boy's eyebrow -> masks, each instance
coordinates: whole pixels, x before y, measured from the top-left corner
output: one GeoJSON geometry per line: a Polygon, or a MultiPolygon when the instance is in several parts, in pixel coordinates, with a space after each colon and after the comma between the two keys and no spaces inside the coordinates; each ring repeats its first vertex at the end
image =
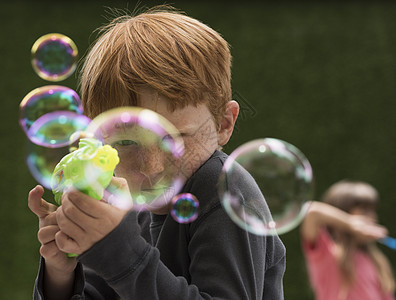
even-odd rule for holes
{"type": "MultiPolygon", "coordinates": [[[[178,133],[183,134],[194,132],[198,131],[197,130],[197,126],[191,125],[188,125],[178,128],[178,133]]],[[[200,127],[199,125],[198,128],[200,127]]]]}

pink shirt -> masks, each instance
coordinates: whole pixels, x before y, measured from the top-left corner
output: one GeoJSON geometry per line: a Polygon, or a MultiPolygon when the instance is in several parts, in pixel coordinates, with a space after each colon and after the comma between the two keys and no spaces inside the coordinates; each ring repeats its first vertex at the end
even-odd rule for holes
{"type": "Polygon", "coordinates": [[[394,296],[390,295],[384,295],[381,288],[376,267],[373,262],[367,254],[361,251],[357,252],[354,257],[356,269],[355,272],[356,280],[350,289],[346,292],[342,290],[341,276],[334,253],[335,253],[335,244],[326,230],[322,230],[319,235],[315,245],[309,243],[303,240],[303,248],[307,263],[308,272],[313,290],[316,296],[316,300],[395,300],[394,296]]]}

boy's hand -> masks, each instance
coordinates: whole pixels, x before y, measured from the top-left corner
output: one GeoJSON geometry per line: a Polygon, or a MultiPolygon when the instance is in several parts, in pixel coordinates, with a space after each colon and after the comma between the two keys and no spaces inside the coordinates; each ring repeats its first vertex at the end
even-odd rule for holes
{"type": "Polygon", "coordinates": [[[31,211],[39,217],[39,224],[38,239],[41,244],[40,253],[44,258],[46,262],[46,268],[48,272],[62,276],[73,272],[77,263],[75,259],[71,259],[66,256],[66,254],[59,249],[56,243],[56,236],[59,231],[56,219],[56,213],[57,207],[54,205],[45,201],[42,197],[44,193],[44,188],[38,185],[29,192],[28,205],[31,211]]]}
{"type": "Polygon", "coordinates": [[[56,219],[60,230],[56,235],[56,242],[60,250],[69,253],[81,254],[90,248],[113,230],[122,220],[126,215],[128,211],[114,207],[103,201],[96,200],[77,190],[65,191],[62,197],[62,204],[56,212],[56,219]]]}

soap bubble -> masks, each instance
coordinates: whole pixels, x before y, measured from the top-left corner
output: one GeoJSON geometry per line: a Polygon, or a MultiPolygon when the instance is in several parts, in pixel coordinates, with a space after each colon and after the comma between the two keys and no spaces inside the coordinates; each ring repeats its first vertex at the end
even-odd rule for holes
{"type": "Polygon", "coordinates": [[[87,127],[91,120],[87,117],[73,112],[65,111],[55,111],[43,115],[32,124],[27,133],[28,138],[35,144],[52,148],[67,146],[74,142],[71,138],[77,131],[84,131],[87,127]]]}
{"type": "MultiPolygon", "coordinates": [[[[137,210],[152,209],[158,209],[169,204],[171,200],[179,191],[184,183],[184,178],[181,171],[181,160],[184,150],[183,140],[175,127],[166,119],[160,115],[150,110],[136,107],[120,107],[105,112],[94,118],[87,128],[86,132],[104,143],[113,147],[117,150],[120,161],[115,170],[115,176],[126,179],[130,197],[133,202],[133,209],[137,210]]],[[[113,186],[108,189],[111,197],[111,202],[117,206],[116,202],[121,193],[113,186]]],[[[129,202],[124,200],[120,202],[129,202]]]]}
{"type": "Polygon", "coordinates": [[[62,34],[56,33],[50,33],[39,38],[33,45],[31,50],[32,64],[34,70],[42,79],[55,82],[63,80],[67,78],[75,71],[78,57],[78,50],[74,42],[68,37],[62,34]]]}
{"type": "Polygon", "coordinates": [[[196,219],[198,215],[198,211],[199,203],[197,199],[193,194],[187,193],[183,193],[178,195],[177,195],[172,199],[172,203],[171,216],[179,223],[183,224],[192,222],[196,219]]]}
{"type": "Polygon", "coordinates": [[[28,168],[31,174],[35,180],[49,190],[51,187],[51,179],[52,173],[56,165],[60,160],[64,156],[69,153],[68,147],[50,148],[37,145],[29,142],[27,149],[26,162],[28,168]]]}
{"type": "Polygon", "coordinates": [[[251,141],[242,145],[230,154],[225,163],[219,181],[219,192],[224,208],[233,221],[242,228],[258,235],[269,235],[282,234],[288,232],[297,226],[304,217],[306,210],[304,204],[311,200],[313,189],[313,177],[311,165],[302,152],[294,146],[282,140],[271,138],[265,138],[251,141]],[[264,197],[253,193],[255,184],[260,189],[264,197]],[[238,188],[242,183],[245,194],[244,198],[238,188]],[[246,171],[251,175],[251,180],[243,181],[249,176],[246,171]],[[271,213],[268,212],[268,207],[271,213]]]}
{"type": "Polygon", "coordinates": [[[74,90],[64,86],[54,85],[49,85],[34,89],[24,97],[20,104],[20,124],[25,133],[27,133],[29,129],[37,119],[49,112],[62,111],[67,111],[74,112],[78,114],[83,114],[83,109],[80,98],[74,90]]]}

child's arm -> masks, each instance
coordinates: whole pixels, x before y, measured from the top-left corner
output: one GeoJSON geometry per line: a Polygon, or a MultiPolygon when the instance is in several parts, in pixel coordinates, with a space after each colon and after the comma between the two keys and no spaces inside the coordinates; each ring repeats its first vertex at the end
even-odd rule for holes
{"type": "Polygon", "coordinates": [[[41,244],[40,252],[45,261],[44,280],[43,282],[45,295],[45,299],[70,299],[73,288],[74,276],[74,270],[77,264],[76,259],[74,258],[68,258],[64,253],[59,250],[55,241],[55,238],[59,230],[56,219],[56,206],[47,202],[42,198],[44,191],[43,187],[37,186],[29,192],[28,205],[32,212],[38,216],[39,220],[39,225],[38,238],[41,244]]]}
{"type": "Polygon", "coordinates": [[[308,206],[306,215],[301,227],[301,235],[310,243],[315,243],[316,240],[320,231],[324,226],[328,226],[338,230],[350,233],[358,240],[362,242],[370,242],[385,237],[387,233],[387,229],[376,223],[375,220],[363,215],[353,215],[345,212],[331,205],[321,202],[314,201],[306,204],[308,206]]]}

